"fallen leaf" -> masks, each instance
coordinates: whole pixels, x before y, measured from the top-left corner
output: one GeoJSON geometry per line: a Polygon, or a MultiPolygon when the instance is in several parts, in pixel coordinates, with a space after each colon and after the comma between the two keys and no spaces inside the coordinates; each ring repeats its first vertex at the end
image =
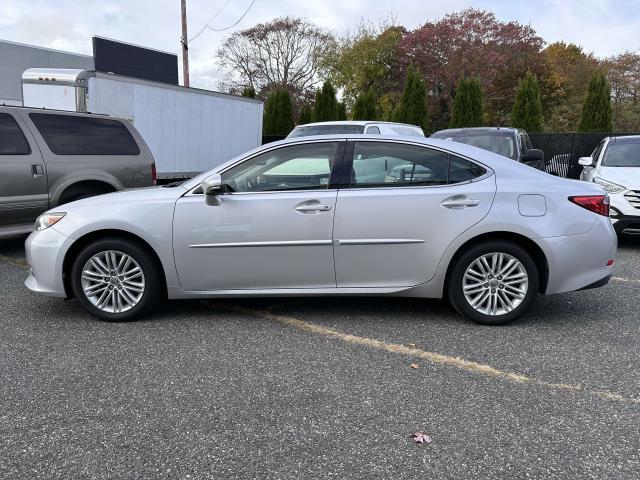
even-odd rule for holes
{"type": "Polygon", "coordinates": [[[419,365],[415,363],[414,363],[409,366],[414,369],[415,369],[419,368],[419,365]]]}
{"type": "Polygon", "coordinates": [[[417,347],[416,346],[416,344],[414,343],[408,343],[407,346],[413,348],[417,347]]]}
{"type": "Polygon", "coordinates": [[[432,441],[431,437],[421,432],[416,432],[411,435],[416,444],[430,444],[432,441]]]}

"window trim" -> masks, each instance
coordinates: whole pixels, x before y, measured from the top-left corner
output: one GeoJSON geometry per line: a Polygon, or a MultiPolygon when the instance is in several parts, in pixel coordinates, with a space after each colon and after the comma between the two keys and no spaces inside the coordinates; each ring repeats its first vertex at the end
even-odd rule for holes
{"type": "MultiPolygon", "coordinates": [[[[271,148],[261,150],[250,155],[242,158],[225,167],[221,171],[212,170],[209,174],[222,174],[235,167],[260,155],[279,149],[297,145],[303,145],[321,143],[337,143],[334,166],[331,172],[328,185],[324,188],[317,188],[282,190],[269,190],[250,192],[227,192],[220,195],[252,195],[293,193],[316,192],[324,192],[339,189],[339,177],[338,173],[345,162],[345,154],[348,142],[346,139],[323,139],[311,141],[305,140],[305,137],[295,137],[301,139],[298,141],[275,145],[271,148]]],[[[183,196],[187,197],[204,195],[204,193],[196,191],[201,188],[201,184],[199,183],[188,190],[183,196]]]]}
{"type": "Polygon", "coordinates": [[[494,171],[487,165],[479,161],[458,153],[438,147],[422,143],[403,140],[396,140],[376,138],[364,139],[348,139],[349,145],[345,151],[344,162],[346,171],[352,170],[354,146],[356,142],[368,142],[402,144],[415,146],[434,150],[466,160],[485,169],[485,173],[478,177],[464,182],[450,183],[437,185],[417,184],[419,185],[409,184],[400,185],[389,182],[388,186],[379,184],[371,185],[352,185],[349,174],[349,184],[342,183],[339,188],[350,189],[382,189],[386,190],[391,189],[414,189],[435,188],[452,187],[462,185],[466,185],[483,180],[493,175],[494,171]]]}
{"type": "Polygon", "coordinates": [[[44,144],[51,154],[58,157],[73,156],[106,157],[139,157],[142,153],[139,143],[136,139],[136,137],[128,126],[126,121],[117,118],[107,117],[103,118],[99,117],[82,115],[76,115],[64,113],[34,112],[29,112],[28,114],[30,122],[34,125],[36,133],[42,138],[44,144]],[[56,153],[53,149],[46,137],[34,119],[32,115],[49,115],[59,117],[69,117],[94,120],[105,120],[114,122],[119,124],[128,134],[136,147],[137,153],[112,154],[102,153],[56,153]]]}
{"type": "Polygon", "coordinates": [[[26,136],[24,130],[14,115],[8,112],[4,111],[0,112],[0,116],[5,115],[12,119],[21,134],[24,141],[27,146],[27,149],[25,153],[1,153],[0,151],[0,156],[4,157],[5,156],[28,156],[32,155],[33,151],[31,145],[26,136]]]}

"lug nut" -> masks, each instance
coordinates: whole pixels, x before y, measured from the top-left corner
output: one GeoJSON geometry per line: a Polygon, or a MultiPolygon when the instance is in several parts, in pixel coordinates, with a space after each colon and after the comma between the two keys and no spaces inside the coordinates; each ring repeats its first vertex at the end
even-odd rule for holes
{"type": "Polygon", "coordinates": [[[491,293],[495,293],[497,291],[495,289],[491,289],[491,293]]]}

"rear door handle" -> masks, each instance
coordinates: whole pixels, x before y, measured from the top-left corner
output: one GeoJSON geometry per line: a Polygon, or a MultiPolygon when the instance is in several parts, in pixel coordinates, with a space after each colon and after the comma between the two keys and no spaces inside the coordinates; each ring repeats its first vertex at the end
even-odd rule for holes
{"type": "Polygon", "coordinates": [[[457,198],[453,197],[455,198],[446,199],[440,204],[446,208],[453,209],[463,209],[469,207],[474,207],[479,205],[480,201],[475,199],[469,199],[465,197],[463,198],[457,198]]]}

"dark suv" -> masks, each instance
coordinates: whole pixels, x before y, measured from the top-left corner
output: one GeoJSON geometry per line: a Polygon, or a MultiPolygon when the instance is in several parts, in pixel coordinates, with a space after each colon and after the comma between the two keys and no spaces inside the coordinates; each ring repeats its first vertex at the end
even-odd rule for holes
{"type": "Polygon", "coordinates": [[[531,141],[526,131],[521,129],[500,127],[478,127],[476,128],[464,128],[441,130],[431,135],[431,138],[454,141],[470,145],[490,151],[504,156],[519,162],[525,163],[535,168],[542,170],[544,169],[544,155],[541,150],[533,148],[531,141]]]}
{"type": "Polygon", "coordinates": [[[36,217],[45,211],[58,205],[87,197],[129,188],[150,186],[156,183],[154,159],[151,152],[139,133],[128,120],[105,116],[0,105],[0,237],[16,234],[27,233],[32,230],[36,217]]]}

